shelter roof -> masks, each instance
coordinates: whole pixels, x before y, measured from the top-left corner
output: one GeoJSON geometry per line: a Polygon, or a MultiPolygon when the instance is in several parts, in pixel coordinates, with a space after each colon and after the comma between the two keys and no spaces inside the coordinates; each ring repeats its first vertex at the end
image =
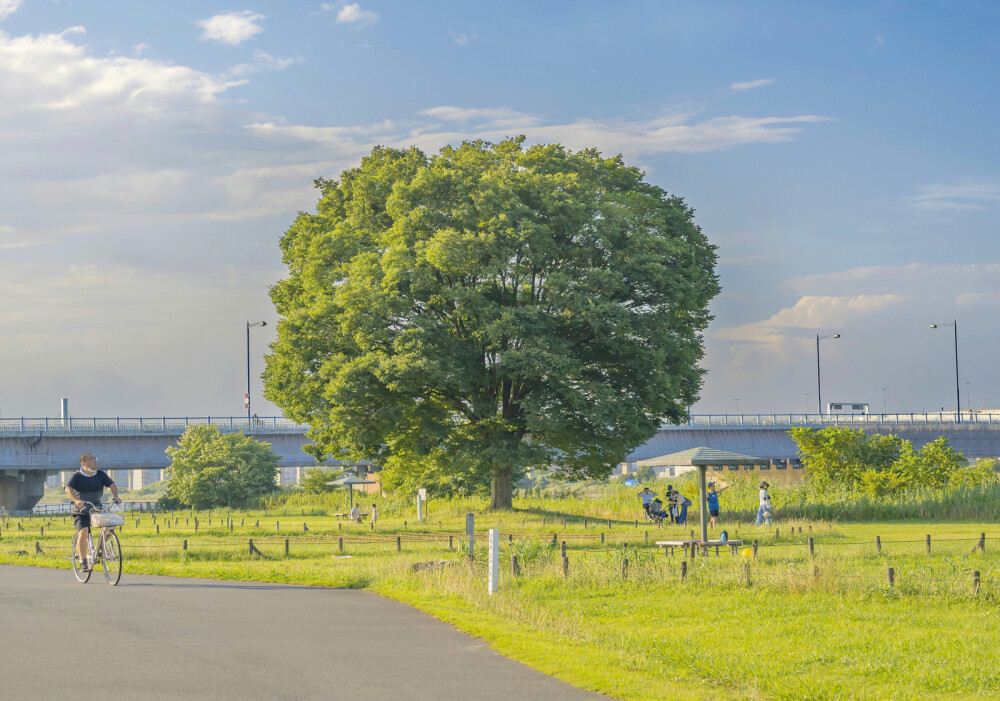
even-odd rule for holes
{"type": "Polygon", "coordinates": [[[736,453],[705,447],[697,447],[691,449],[644,460],[636,462],[637,466],[670,466],[689,465],[693,466],[710,465],[746,465],[767,462],[763,459],[736,453]]]}

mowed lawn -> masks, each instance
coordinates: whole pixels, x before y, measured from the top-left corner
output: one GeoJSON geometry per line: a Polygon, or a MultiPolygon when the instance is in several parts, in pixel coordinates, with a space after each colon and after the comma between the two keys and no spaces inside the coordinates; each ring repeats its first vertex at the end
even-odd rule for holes
{"type": "MultiPolygon", "coordinates": [[[[757,559],[723,552],[686,560],[679,549],[670,557],[654,541],[689,534],[689,528],[658,528],[622,521],[566,519],[550,513],[516,512],[505,516],[479,516],[479,527],[499,526],[503,537],[500,592],[492,598],[486,594],[485,531],[478,532],[477,560],[470,566],[460,549],[464,520],[455,513],[419,526],[400,518],[388,519],[376,527],[347,525],[325,516],[251,513],[227,517],[199,515],[200,529],[194,533],[191,514],[178,514],[168,530],[165,517],[130,520],[122,532],[126,576],[137,572],[367,588],[409,603],[490,642],[498,651],[581,687],[624,699],[676,698],[873,699],[986,698],[1000,696],[1000,668],[995,664],[1000,638],[1000,526],[987,522],[908,522],[863,524],[777,523],[769,528],[730,524],[730,536],[760,541],[757,559]],[[567,542],[568,573],[564,576],[559,548],[551,544],[567,542]],[[521,577],[511,575],[511,554],[519,555],[521,577]],[[250,537],[264,556],[249,556],[250,537]],[[976,548],[980,533],[986,533],[985,553],[976,548]],[[433,567],[412,571],[413,563],[435,563],[433,567]],[[894,584],[888,585],[888,567],[894,569],[894,584]],[[875,536],[882,538],[882,552],[876,552],[875,536]],[[814,555],[809,555],[808,538],[814,538],[814,555]],[[622,577],[622,558],[629,562],[622,577]]],[[[0,563],[68,567],[68,521],[36,519],[6,522],[0,537],[0,563]]],[[[106,586],[98,572],[87,586],[106,586]]]]}

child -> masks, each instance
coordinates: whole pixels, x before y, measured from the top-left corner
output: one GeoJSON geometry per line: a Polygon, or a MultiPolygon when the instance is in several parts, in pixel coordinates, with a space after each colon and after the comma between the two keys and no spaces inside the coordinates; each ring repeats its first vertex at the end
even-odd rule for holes
{"type": "Polygon", "coordinates": [[[706,500],[711,522],[710,527],[713,531],[716,526],[720,511],[720,507],[718,493],[726,490],[730,486],[723,483],[716,489],[716,482],[709,482],[707,486],[708,491],[706,495],[706,500]]]}

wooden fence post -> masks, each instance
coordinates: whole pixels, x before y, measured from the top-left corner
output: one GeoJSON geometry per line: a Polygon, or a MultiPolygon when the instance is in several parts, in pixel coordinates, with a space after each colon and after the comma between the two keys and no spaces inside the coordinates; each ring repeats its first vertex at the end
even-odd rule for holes
{"type": "Polygon", "coordinates": [[[566,541],[562,541],[561,544],[561,557],[565,558],[567,554],[566,549],[566,541]]]}
{"type": "Polygon", "coordinates": [[[931,535],[927,533],[926,538],[926,552],[929,554],[931,551],[931,535]]]}
{"type": "Polygon", "coordinates": [[[453,535],[449,535],[448,538],[448,544],[449,550],[453,550],[453,535]]]}
{"type": "Polygon", "coordinates": [[[980,586],[980,571],[973,571],[973,588],[974,594],[978,594],[980,586]]]}
{"type": "Polygon", "coordinates": [[[981,552],[985,552],[985,533],[981,533],[977,546],[981,552]]]}
{"type": "Polygon", "coordinates": [[[605,542],[605,534],[602,530],[600,537],[601,537],[601,543],[604,544],[605,542]]]}
{"type": "Polygon", "coordinates": [[[188,543],[187,539],[184,539],[183,542],[182,549],[183,551],[187,551],[188,549],[188,543]]]}
{"type": "Polygon", "coordinates": [[[512,573],[514,577],[519,577],[521,573],[519,561],[517,555],[512,555],[511,558],[512,569],[512,573]]]}
{"type": "Polygon", "coordinates": [[[680,564],[680,578],[682,582],[686,578],[687,570],[687,560],[682,560],[680,564]]]}
{"type": "Polygon", "coordinates": [[[398,536],[396,538],[397,552],[401,552],[401,536],[396,535],[398,536]]]}
{"type": "Polygon", "coordinates": [[[808,543],[809,553],[810,557],[814,556],[814,542],[813,537],[810,536],[808,539],[808,543]]]}
{"type": "Polygon", "coordinates": [[[753,556],[754,559],[758,558],[757,557],[758,549],[758,541],[755,539],[752,544],[753,556]]]}
{"type": "Polygon", "coordinates": [[[894,568],[889,567],[887,572],[888,584],[891,588],[894,584],[894,568]]]}
{"type": "Polygon", "coordinates": [[[342,553],[344,550],[344,542],[343,537],[339,537],[338,541],[339,551],[342,553]]]}
{"type": "Polygon", "coordinates": [[[284,542],[284,553],[286,557],[289,556],[289,540],[287,537],[284,542]]]}
{"type": "Polygon", "coordinates": [[[621,575],[623,580],[627,578],[629,561],[627,557],[623,557],[621,564],[621,575]]]}
{"type": "Polygon", "coordinates": [[[563,556],[562,561],[562,566],[564,577],[568,577],[569,562],[568,557],[563,556]]]}
{"type": "Polygon", "coordinates": [[[876,552],[879,553],[881,552],[881,541],[880,536],[876,536],[875,541],[876,552]]]}

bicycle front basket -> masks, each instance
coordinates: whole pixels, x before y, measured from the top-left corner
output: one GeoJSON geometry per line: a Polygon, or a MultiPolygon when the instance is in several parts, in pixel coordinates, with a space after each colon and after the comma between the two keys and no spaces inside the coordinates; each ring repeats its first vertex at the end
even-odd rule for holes
{"type": "Polygon", "coordinates": [[[123,526],[125,522],[122,515],[115,513],[96,513],[91,515],[91,526],[99,528],[123,526]]]}

